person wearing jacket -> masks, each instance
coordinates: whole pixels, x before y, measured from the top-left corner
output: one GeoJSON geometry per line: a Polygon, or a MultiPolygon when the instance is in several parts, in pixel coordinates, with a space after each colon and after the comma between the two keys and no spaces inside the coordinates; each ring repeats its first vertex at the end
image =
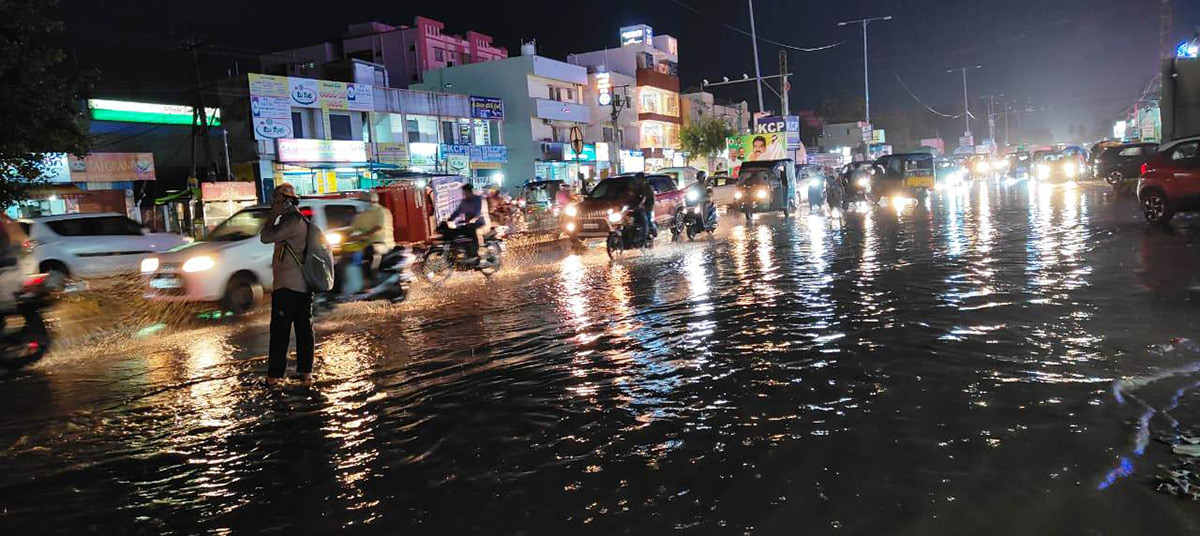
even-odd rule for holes
{"type": "Polygon", "coordinates": [[[275,244],[272,260],[273,283],[267,384],[274,384],[282,381],[286,369],[288,348],[293,327],[295,331],[297,372],[302,382],[311,382],[315,345],[312,321],[313,293],[309,290],[302,271],[309,222],[298,210],[299,198],[291,184],[283,183],[275,188],[268,218],[261,232],[260,239],[264,244],[275,244]]]}

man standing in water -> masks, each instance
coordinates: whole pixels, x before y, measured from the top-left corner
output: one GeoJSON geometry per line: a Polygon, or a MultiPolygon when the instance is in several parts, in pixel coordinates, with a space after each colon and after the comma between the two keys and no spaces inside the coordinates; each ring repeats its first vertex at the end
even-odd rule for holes
{"type": "Polygon", "coordinates": [[[309,222],[298,210],[299,198],[291,184],[283,183],[275,188],[270,211],[259,239],[264,243],[274,243],[274,251],[272,259],[273,283],[267,384],[273,385],[283,380],[291,332],[295,328],[297,371],[301,382],[310,383],[313,365],[315,344],[312,321],[313,293],[309,290],[302,271],[309,222]]]}

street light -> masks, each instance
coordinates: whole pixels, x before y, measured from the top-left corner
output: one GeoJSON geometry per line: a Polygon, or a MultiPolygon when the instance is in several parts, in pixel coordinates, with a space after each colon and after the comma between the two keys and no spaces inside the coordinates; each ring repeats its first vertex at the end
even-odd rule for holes
{"type": "Polygon", "coordinates": [[[982,65],[977,65],[975,66],[971,66],[949,69],[946,70],[947,73],[952,73],[956,71],[961,71],[962,73],[964,98],[964,116],[966,124],[966,130],[963,136],[970,137],[970,119],[969,104],[967,88],[967,78],[966,74],[968,70],[982,69],[982,65]]]}
{"type": "Polygon", "coordinates": [[[846,21],[839,22],[837,26],[842,27],[852,24],[861,24],[863,33],[864,80],[865,94],[865,118],[868,125],[871,121],[870,114],[870,101],[869,84],[868,61],[868,49],[867,28],[870,22],[875,21],[889,21],[894,18],[890,16],[875,17],[846,21]]]}

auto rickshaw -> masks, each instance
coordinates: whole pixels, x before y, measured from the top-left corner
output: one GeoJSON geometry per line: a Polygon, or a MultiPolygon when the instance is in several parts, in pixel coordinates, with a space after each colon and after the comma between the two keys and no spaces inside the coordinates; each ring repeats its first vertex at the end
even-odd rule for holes
{"type": "Polygon", "coordinates": [[[876,163],[881,172],[875,176],[872,191],[876,201],[888,201],[897,206],[911,199],[924,198],[935,186],[935,157],[928,153],[909,153],[882,156],[876,163]]]}
{"type": "Polygon", "coordinates": [[[517,201],[517,206],[523,213],[526,224],[530,230],[540,230],[557,229],[561,213],[571,201],[571,194],[569,188],[563,180],[533,180],[525,183],[517,201]]]}
{"type": "Polygon", "coordinates": [[[799,207],[799,199],[794,162],[790,158],[781,160],[746,162],[741,166],[735,199],[735,208],[745,214],[747,223],[752,220],[753,214],[761,212],[782,211],[788,216],[799,207]]]}

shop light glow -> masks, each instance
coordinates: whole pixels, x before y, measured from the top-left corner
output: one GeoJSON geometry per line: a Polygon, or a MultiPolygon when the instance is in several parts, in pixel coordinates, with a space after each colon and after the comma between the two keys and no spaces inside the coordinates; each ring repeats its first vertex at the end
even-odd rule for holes
{"type": "MultiPolygon", "coordinates": [[[[91,111],[91,119],[96,120],[147,123],[189,125],[193,124],[194,108],[189,106],[171,105],[101,99],[89,99],[88,104],[91,111]]],[[[205,108],[208,121],[211,126],[220,126],[220,111],[216,108],[205,108]]]]}

